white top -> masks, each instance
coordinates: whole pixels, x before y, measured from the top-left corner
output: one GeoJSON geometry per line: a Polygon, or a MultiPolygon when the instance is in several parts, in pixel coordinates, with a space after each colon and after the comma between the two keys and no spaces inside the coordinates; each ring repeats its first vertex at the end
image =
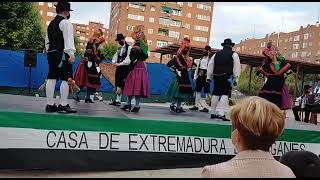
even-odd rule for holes
{"type": "MultiPolygon", "coordinates": [[[[69,56],[74,55],[74,54],[76,51],[74,43],[74,35],[73,26],[71,22],[67,19],[66,18],[60,22],[59,25],[60,30],[63,32],[64,44],[64,52],[68,54],[69,56]]],[[[61,14],[60,16],[62,16],[61,14]]]]}
{"type": "MultiPolygon", "coordinates": [[[[132,48],[129,44],[127,55],[124,61],[120,63],[118,63],[118,66],[127,65],[131,64],[130,63],[130,58],[129,56],[132,48]]],[[[117,50],[112,59],[112,63],[115,64],[117,64],[118,56],[119,51],[117,50]]],[[[120,54],[121,56],[124,52],[125,53],[126,46],[124,45],[123,45],[120,50],[120,54]]]]}
{"type": "Polygon", "coordinates": [[[210,61],[209,56],[204,56],[204,57],[200,59],[197,63],[197,67],[195,72],[194,75],[194,79],[197,79],[198,75],[199,68],[202,69],[203,69],[207,70],[209,59],[210,61]]]}
{"type": "MultiPolygon", "coordinates": [[[[236,81],[237,82],[238,82],[241,71],[241,67],[239,55],[235,52],[234,52],[232,56],[233,60],[233,74],[236,81]]],[[[207,79],[212,80],[213,76],[214,64],[215,57],[215,53],[210,60],[208,65],[207,74],[207,79]]]]}

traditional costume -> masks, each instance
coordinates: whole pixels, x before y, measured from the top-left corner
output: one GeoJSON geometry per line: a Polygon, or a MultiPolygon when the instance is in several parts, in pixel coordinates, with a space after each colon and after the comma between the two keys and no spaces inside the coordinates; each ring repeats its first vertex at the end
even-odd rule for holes
{"type": "Polygon", "coordinates": [[[68,79],[72,77],[72,64],[68,61],[70,56],[74,58],[74,54],[76,50],[74,44],[74,36],[73,27],[72,23],[68,19],[68,17],[58,13],[64,12],[68,12],[72,11],[70,8],[70,3],[66,2],[58,2],[56,6],[57,15],[50,23],[47,30],[49,45],[47,51],[47,57],[49,66],[49,70],[47,78],[46,88],[47,104],[46,108],[46,112],[58,112],[75,113],[77,110],[71,109],[67,101],[69,90],[68,79]],[[58,107],[54,104],[54,92],[57,79],[62,81],[60,88],[60,103],[58,107]]]}
{"type": "MultiPolygon", "coordinates": [[[[87,103],[95,103],[91,100],[93,99],[92,97],[96,90],[97,89],[101,87],[100,76],[101,78],[101,71],[99,65],[101,63],[101,59],[103,59],[103,58],[99,49],[98,50],[99,46],[106,40],[103,37],[103,29],[99,29],[94,34],[87,44],[83,59],[81,61],[79,65],[75,74],[75,78],[76,84],[82,88],[85,87],[87,88],[87,93],[85,101],[87,103]]],[[[80,102],[79,95],[80,91],[76,95],[76,101],[80,102]]]]}
{"type": "Polygon", "coordinates": [[[265,62],[263,65],[258,68],[259,72],[264,75],[267,79],[264,85],[260,91],[258,96],[262,97],[275,104],[280,108],[283,109],[288,109],[287,104],[290,104],[289,93],[288,87],[285,83],[285,79],[284,74],[290,69],[291,65],[285,61],[284,57],[279,53],[278,49],[270,44],[263,52],[263,55],[267,56],[266,57],[265,62]]]}
{"type": "Polygon", "coordinates": [[[116,37],[115,41],[118,41],[121,47],[119,47],[117,51],[114,55],[112,61],[112,63],[116,65],[115,80],[115,85],[117,97],[115,101],[114,99],[109,105],[121,106],[121,98],[122,92],[124,88],[125,80],[127,77],[129,69],[130,60],[129,56],[132,48],[125,40],[125,36],[122,35],[124,34],[117,34],[117,39],[116,37]]]}
{"type": "Polygon", "coordinates": [[[135,41],[134,45],[131,50],[130,55],[129,54],[130,60],[129,73],[125,81],[124,89],[123,94],[128,96],[127,100],[127,104],[120,109],[124,110],[128,110],[132,112],[138,112],[140,108],[140,97],[149,97],[150,93],[149,81],[146,63],[145,62],[148,57],[148,47],[146,38],[144,34],[144,26],[138,25],[137,27],[136,25],[132,34],[132,37],[135,41]],[[131,100],[134,95],[136,103],[131,111],[131,100]]]}
{"type": "Polygon", "coordinates": [[[193,92],[188,72],[192,65],[192,61],[190,57],[189,58],[190,50],[190,39],[186,38],[184,38],[181,43],[181,46],[178,51],[176,56],[167,63],[167,66],[173,70],[175,74],[169,86],[168,93],[167,91],[167,96],[171,98],[172,100],[172,104],[171,102],[170,109],[174,112],[186,112],[182,109],[181,104],[181,102],[191,97],[193,92]]]}
{"type": "Polygon", "coordinates": [[[201,91],[204,90],[204,92],[208,98],[210,91],[210,83],[206,81],[207,77],[207,69],[209,61],[211,57],[210,56],[211,47],[210,46],[206,46],[205,49],[204,57],[199,60],[194,74],[194,78],[192,78],[196,81],[195,94],[195,105],[189,110],[198,110],[200,105],[202,104],[203,108],[203,109],[199,111],[204,112],[209,112],[208,106],[206,102],[204,100],[201,104],[201,91]]]}
{"type": "Polygon", "coordinates": [[[209,81],[213,80],[214,88],[211,100],[211,106],[212,110],[211,114],[211,118],[219,118],[227,121],[226,116],[229,109],[229,96],[232,89],[237,83],[241,71],[240,60],[238,54],[232,50],[234,43],[229,39],[225,39],[223,43],[222,42],[223,49],[216,53],[211,59],[208,66],[207,76],[207,80],[209,81]]]}

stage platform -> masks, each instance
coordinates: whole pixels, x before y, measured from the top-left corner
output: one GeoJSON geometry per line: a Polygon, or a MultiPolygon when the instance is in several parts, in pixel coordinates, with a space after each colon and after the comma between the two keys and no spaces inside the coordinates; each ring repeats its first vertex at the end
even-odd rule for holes
{"type": "MultiPolygon", "coordinates": [[[[79,113],[73,114],[45,113],[46,100],[42,97],[36,97],[0,94],[0,158],[1,162],[0,169],[23,169],[70,170],[77,171],[98,170],[110,171],[119,170],[135,170],[164,169],[200,167],[225,161],[233,157],[236,153],[232,145],[230,137],[231,130],[230,123],[219,120],[211,120],[209,113],[194,112],[189,110],[185,113],[177,114],[169,111],[169,104],[142,104],[139,113],[125,112],[118,107],[108,105],[108,101],[96,101],[92,104],[70,100],[70,106],[77,109],[79,113]]],[[[286,118],[286,128],[283,134],[269,151],[277,158],[287,151],[294,150],[310,150],[320,155],[320,126],[295,121],[291,118],[286,118]]]]}

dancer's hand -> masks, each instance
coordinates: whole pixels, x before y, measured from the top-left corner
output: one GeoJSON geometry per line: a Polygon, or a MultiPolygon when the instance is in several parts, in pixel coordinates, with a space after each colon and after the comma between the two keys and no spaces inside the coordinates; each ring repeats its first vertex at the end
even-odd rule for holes
{"type": "Polygon", "coordinates": [[[208,84],[209,83],[212,81],[209,79],[206,80],[208,84]]]}
{"type": "Polygon", "coordinates": [[[74,55],[70,55],[69,59],[67,60],[71,63],[73,63],[75,60],[75,56],[74,55]]]}

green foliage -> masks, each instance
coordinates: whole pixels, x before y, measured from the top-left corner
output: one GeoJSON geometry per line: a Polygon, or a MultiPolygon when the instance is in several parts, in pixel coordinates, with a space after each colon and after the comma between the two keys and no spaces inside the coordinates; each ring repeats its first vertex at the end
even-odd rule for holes
{"type": "Polygon", "coordinates": [[[33,49],[40,50],[44,49],[44,31],[41,24],[41,17],[38,9],[34,6],[33,2],[1,2],[0,5],[0,48],[19,49],[33,49]]]}
{"type": "Polygon", "coordinates": [[[105,43],[101,50],[101,52],[106,59],[112,59],[112,58],[116,52],[118,48],[117,44],[113,43],[107,43],[106,45],[105,43]]]}

